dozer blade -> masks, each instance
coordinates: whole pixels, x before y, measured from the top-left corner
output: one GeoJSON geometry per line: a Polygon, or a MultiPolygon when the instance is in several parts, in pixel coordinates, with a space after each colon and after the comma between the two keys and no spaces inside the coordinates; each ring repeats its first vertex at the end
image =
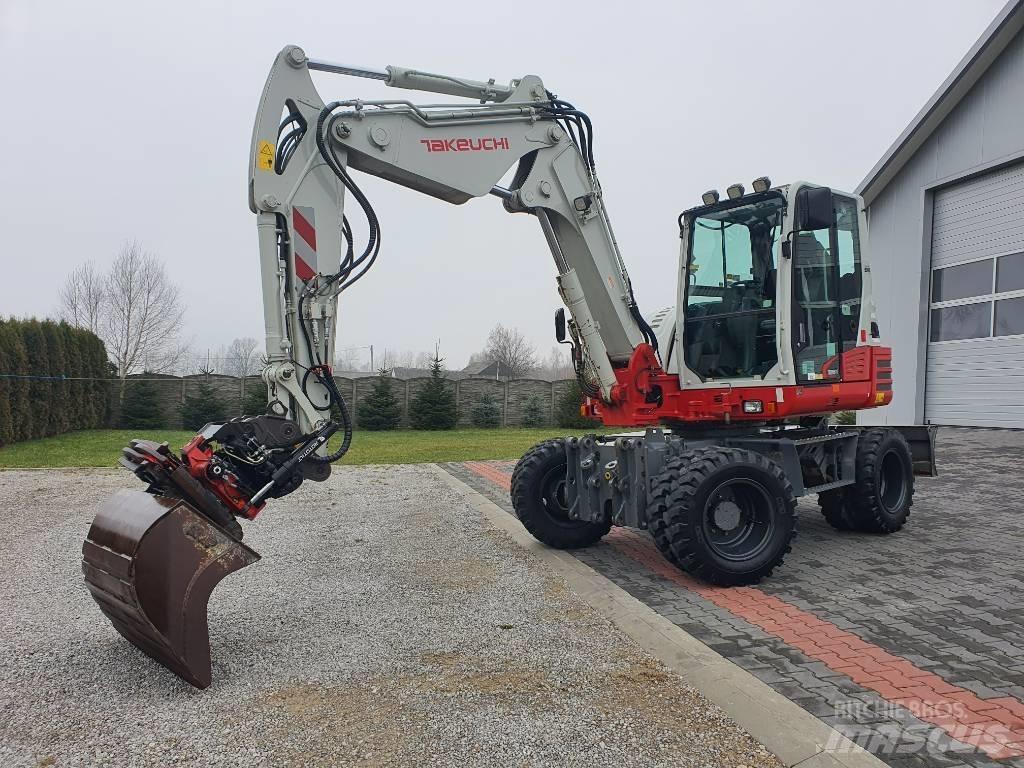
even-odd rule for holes
{"type": "Polygon", "coordinates": [[[120,634],[159,663],[200,689],[211,684],[211,661],[206,608],[212,591],[225,576],[261,559],[256,552],[233,538],[183,500],[123,489],[101,506],[83,546],[83,573],[92,596],[120,634]]]}

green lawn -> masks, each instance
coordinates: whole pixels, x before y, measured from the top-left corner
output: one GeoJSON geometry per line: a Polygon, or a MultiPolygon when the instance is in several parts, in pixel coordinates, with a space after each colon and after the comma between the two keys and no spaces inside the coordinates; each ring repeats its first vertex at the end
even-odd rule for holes
{"type": "MultiPolygon", "coordinates": [[[[534,444],[546,438],[566,435],[573,431],[553,427],[536,429],[507,428],[503,429],[466,429],[432,432],[406,430],[385,432],[356,432],[349,452],[341,464],[392,464],[517,458],[534,444]]],[[[130,439],[139,437],[159,441],[166,441],[176,449],[182,447],[195,433],[180,431],[111,430],[94,430],[77,432],[13,445],[0,449],[0,468],[67,467],[115,467],[121,450],[130,439]]]]}

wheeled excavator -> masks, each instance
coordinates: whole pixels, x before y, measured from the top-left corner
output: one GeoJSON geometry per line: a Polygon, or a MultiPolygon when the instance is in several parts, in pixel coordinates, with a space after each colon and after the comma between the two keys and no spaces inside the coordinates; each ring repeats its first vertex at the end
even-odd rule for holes
{"type": "Polygon", "coordinates": [[[888,405],[893,396],[892,353],[879,337],[861,198],[804,181],[775,187],[766,177],[704,194],[700,204],[679,214],[678,306],[646,317],[641,313],[608,215],[595,164],[595,131],[590,117],[531,74],[504,85],[394,66],[374,70],[309,58],[300,47],[288,46],[275,59],[260,100],[251,142],[248,198],[257,225],[266,337],[268,412],[208,424],[179,452],[151,441],[133,440],[120,459],[147,487],[120,492],[100,508],[83,547],[85,580],[96,602],[124,637],[197,688],[212,682],[206,604],[217,582],[260,557],[244,543],[241,524],[308,481],[325,482],[353,439],[353,419],[331,372],[339,296],[366,275],[380,253],[382,224],[352,172],[368,174],[454,204],[493,195],[509,213],[535,217],[553,258],[563,307],[555,315],[555,338],[569,347],[587,414],[607,426],[635,428],[631,433],[548,440],[527,451],[514,470],[511,491],[515,513],[532,535],[549,546],[568,549],[592,545],[616,525],[648,530],[665,558],[699,579],[722,585],[754,584],[781,565],[796,533],[796,498],[816,493],[827,521],[837,528],[890,534],[903,526],[911,506],[915,474],[934,474],[934,434],[924,427],[866,428],[828,425],[830,414],[888,405]],[[311,71],[378,80],[389,86],[455,97],[458,103],[415,103],[406,99],[322,101],[310,75],[311,71]],[[365,243],[350,226],[351,200],[366,223],[365,243]]]}

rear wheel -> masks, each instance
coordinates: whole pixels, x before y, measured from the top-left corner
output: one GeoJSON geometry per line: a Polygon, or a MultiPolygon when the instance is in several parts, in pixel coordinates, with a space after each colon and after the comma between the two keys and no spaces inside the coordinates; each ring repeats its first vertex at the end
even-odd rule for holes
{"type": "Polygon", "coordinates": [[[650,514],[650,528],[660,552],[680,568],[705,581],[725,585],[753,584],[767,576],[782,563],[796,534],[795,501],[793,489],[780,466],[759,453],[735,448],[712,447],[688,452],[668,461],[653,483],[653,502],[650,514]]]}
{"type": "Polygon", "coordinates": [[[913,461],[909,445],[903,435],[898,430],[880,428],[865,430],[858,441],[856,483],[846,490],[846,504],[849,515],[857,530],[886,534],[896,532],[903,527],[910,513],[914,489],[913,461]]]}
{"type": "Polygon", "coordinates": [[[600,540],[611,529],[610,519],[596,524],[569,518],[566,490],[567,464],[564,441],[559,439],[542,442],[530,449],[517,463],[511,479],[511,496],[515,513],[524,526],[536,539],[549,546],[560,549],[571,549],[589,546],[600,540]]]}
{"type": "Polygon", "coordinates": [[[826,520],[836,529],[885,534],[900,531],[909,516],[914,489],[913,461],[909,445],[900,431],[884,428],[863,430],[858,440],[856,460],[856,481],[852,485],[819,495],[819,502],[826,520]]]}
{"type": "Polygon", "coordinates": [[[847,510],[845,488],[840,488],[818,494],[818,502],[824,517],[830,526],[839,531],[855,530],[855,526],[848,517],[847,510]]]}

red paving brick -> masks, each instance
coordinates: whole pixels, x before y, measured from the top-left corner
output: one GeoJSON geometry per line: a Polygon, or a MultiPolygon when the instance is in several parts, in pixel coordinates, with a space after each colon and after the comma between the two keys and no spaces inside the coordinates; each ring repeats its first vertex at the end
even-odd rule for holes
{"type": "MultiPolygon", "coordinates": [[[[940,677],[812,614],[753,587],[725,588],[712,586],[698,582],[666,561],[650,541],[634,530],[614,527],[605,539],[613,547],[657,574],[695,593],[802,652],[806,656],[822,663],[890,702],[904,707],[917,717],[944,730],[953,738],[976,747],[997,760],[1024,756],[1024,704],[1011,696],[985,700],[970,691],[947,682],[940,677]]],[[[510,488],[511,475],[485,462],[464,462],[466,468],[502,488],[510,488]]]]}

